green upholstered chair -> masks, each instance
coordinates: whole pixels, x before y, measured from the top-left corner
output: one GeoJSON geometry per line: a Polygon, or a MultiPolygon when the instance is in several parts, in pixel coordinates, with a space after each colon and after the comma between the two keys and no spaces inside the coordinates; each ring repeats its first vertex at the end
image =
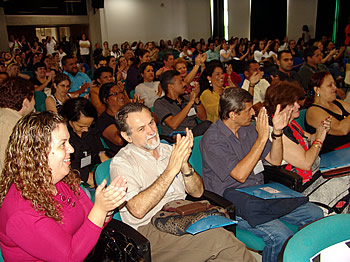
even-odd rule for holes
{"type": "MultiPolygon", "coordinates": [[[[350,214],[338,214],[322,218],[312,223],[303,228],[293,235],[286,244],[280,255],[283,255],[283,261],[288,262],[295,262],[310,261],[311,258],[321,251],[333,245],[350,239],[350,214]]],[[[319,259],[313,261],[322,261],[322,252],[319,259]]],[[[348,246],[344,245],[347,252],[348,246]]]]}
{"type": "Polygon", "coordinates": [[[135,90],[131,90],[130,93],[130,97],[129,95],[130,99],[133,99],[135,94],[135,90]]]}
{"type": "Polygon", "coordinates": [[[45,93],[41,91],[36,91],[34,92],[35,104],[35,111],[37,112],[41,112],[46,111],[46,106],[45,102],[46,98],[47,97],[45,93]]]}
{"type": "MultiPolygon", "coordinates": [[[[100,164],[96,169],[95,174],[95,180],[97,185],[101,184],[104,179],[106,179],[108,186],[110,183],[110,171],[109,169],[112,158],[110,159],[109,159],[100,164]]],[[[116,212],[113,217],[113,218],[121,221],[120,213],[118,212],[116,212]]]]}
{"type": "Polygon", "coordinates": [[[303,109],[299,111],[299,117],[295,119],[295,120],[304,131],[305,131],[305,118],[307,109],[303,109]]]}

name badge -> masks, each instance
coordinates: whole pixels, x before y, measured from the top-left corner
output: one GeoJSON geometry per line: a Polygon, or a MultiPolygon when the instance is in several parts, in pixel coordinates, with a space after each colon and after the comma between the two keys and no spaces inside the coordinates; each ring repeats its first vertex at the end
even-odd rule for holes
{"type": "Polygon", "coordinates": [[[91,155],[89,155],[81,159],[81,164],[80,168],[83,168],[91,164],[91,155]]]}
{"type": "Polygon", "coordinates": [[[191,116],[196,115],[196,112],[194,108],[192,107],[188,113],[187,117],[188,116],[191,116]]]}
{"type": "Polygon", "coordinates": [[[254,168],[253,172],[254,174],[255,175],[264,171],[264,167],[263,164],[261,160],[259,160],[254,168]]]}

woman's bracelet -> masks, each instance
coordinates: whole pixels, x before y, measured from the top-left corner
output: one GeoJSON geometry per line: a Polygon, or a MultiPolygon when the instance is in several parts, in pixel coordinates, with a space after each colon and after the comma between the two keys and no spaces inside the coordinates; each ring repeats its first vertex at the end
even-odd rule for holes
{"type": "Polygon", "coordinates": [[[312,143],[312,146],[314,146],[318,148],[322,148],[323,144],[322,142],[318,140],[314,140],[312,143]]]}

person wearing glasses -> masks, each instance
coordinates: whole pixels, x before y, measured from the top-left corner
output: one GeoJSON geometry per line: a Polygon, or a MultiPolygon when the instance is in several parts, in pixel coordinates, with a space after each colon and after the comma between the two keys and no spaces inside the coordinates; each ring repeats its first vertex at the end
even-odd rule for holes
{"type": "Polygon", "coordinates": [[[100,133],[100,135],[109,148],[112,150],[114,154],[118,152],[125,144],[125,141],[120,137],[115,121],[115,116],[118,111],[126,104],[131,100],[125,95],[124,86],[120,83],[117,84],[113,82],[104,84],[100,87],[99,96],[101,102],[106,105],[106,109],[99,117],[96,122],[96,126],[100,133]]]}

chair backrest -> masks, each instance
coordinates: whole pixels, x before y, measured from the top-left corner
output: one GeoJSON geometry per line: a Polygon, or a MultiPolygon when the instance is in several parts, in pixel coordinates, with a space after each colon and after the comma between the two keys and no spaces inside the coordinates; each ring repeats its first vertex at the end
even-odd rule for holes
{"type": "Polygon", "coordinates": [[[329,216],[314,222],[303,228],[299,231],[287,242],[283,255],[283,261],[287,262],[310,261],[310,258],[326,248],[343,241],[350,239],[350,214],[339,214],[337,215],[329,216]]]}
{"type": "MultiPolygon", "coordinates": [[[[110,183],[110,164],[112,159],[113,158],[109,159],[100,164],[96,169],[95,174],[95,180],[97,185],[99,185],[105,178],[108,186],[110,183]]],[[[116,212],[113,217],[113,218],[121,221],[120,213],[118,212],[116,212]]]]}
{"type": "Polygon", "coordinates": [[[130,93],[130,97],[129,95],[130,99],[133,99],[135,94],[135,90],[131,90],[130,93]]]}
{"type": "Polygon", "coordinates": [[[196,136],[198,137],[194,137],[193,147],[192,149],[192,153],[189,159],[189,162],[195,170],[201,177],[202,175],[202,158],[199,145],[201,140],[202,136],[196,136]]]}
{"type": "Polygon", "coordinates": [[[299,111],[299,117],[295,119],[295,120],[304,131],[305,131],[305,117],[307,109],[303,109],[299,111]]]}
{"type": "Polygon", "coordinates": [[[239,76],[241,77],[241,81],[242,82],[238,83],[238,87],[240,87],[241,88],[245,79],[245,77],[243,73],[240,73],[239,76]]]}
{"type": "Polygon", "coordinates": [[[34,92],[35,104],[35,108],[36,112],[41,112],[46,111],[46,106],[45,102],[46,98],[46,94],[44,92],[40,91],[36,91],[34,92]]]}
{"type": "Polygon", "coordinates": [[[101,184],[104,179],[108,180],[107,181],[107,185],[111,184],[110,183],[110,169],[109,171],[111,160],[113,159],[109,159],[97,166],[95,173],[95,180],[97,185],[101,184]]]}

